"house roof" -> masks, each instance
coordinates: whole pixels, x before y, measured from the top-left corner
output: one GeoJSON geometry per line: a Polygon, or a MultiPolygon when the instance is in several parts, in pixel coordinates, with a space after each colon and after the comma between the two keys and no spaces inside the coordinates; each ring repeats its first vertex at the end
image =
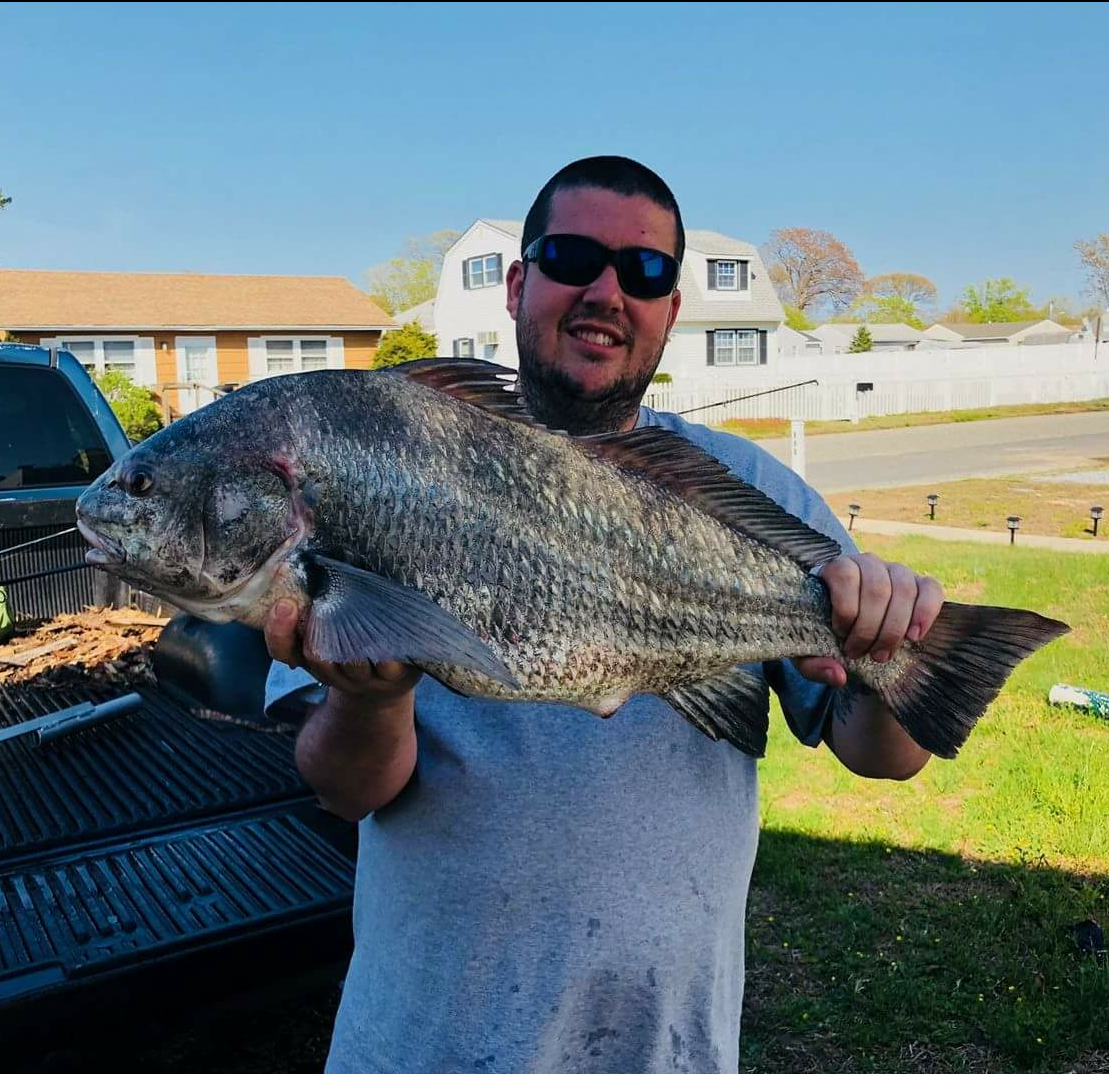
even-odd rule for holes
{"type": "Polygon", "coordinates": [[[959,323],[943,324],[942,326],[960,335],[965,339],[979,339],[1008,338],[1032,327],[1041,327],[1045,331],[1058,330],[1061,334],[1070,331],[1046,319],[1016,322],[980,323],[959,323]]]}
{"type": "MultiPolygon", "coordinates": [[[[914,342],[919,340],[924,336],[922,332],[905,323],[867,323],[867,327],[874,342],[914,342]]],[[[817,327],[824,329],[833,329],[848,338],[852,338],[860,327],[862,323],[832,322],[827,322],[817,327]]]]}
{"type": "Polygon", "coordinates": [[[345,278],[337,277],[78,272],[0,269],[0,326],[10,329],[233,329],[372,329],[394,327],[393,319],[345,278]]]}
{"type": "Polygon", "coordinates": [[[490,219],[486,218],[481,218],[483,222],[508,233],[517,238],[522,237],[523,231],[523,223],[519,221],[490,219]]]}
{"type": "Polygon", "coordinates": [[[406,324],[414,321],[420,324],[425,330],[433,331],[434,321],[434,311],[435,299],[431,298],[405,310],[396,312],[393,317],[398,325],[406,324]]]}

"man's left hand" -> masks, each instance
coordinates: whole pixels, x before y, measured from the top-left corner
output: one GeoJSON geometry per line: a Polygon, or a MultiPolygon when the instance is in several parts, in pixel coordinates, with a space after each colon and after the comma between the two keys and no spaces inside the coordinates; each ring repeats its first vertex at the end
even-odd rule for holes
{"type": "MultiPolygon", "coordinates": [[[[916,642],[926,635],[937,617],[944,600],[943,589],[935,579],[917,574],[902,564],[887,562],[869,553],[847,553],[825,564],[819,576],[828,588],[832,609],[832,629],[842,641],[844,656],[855,660],[867,654],[879,663],[889,660],[905,639],[916,642]]],[[[846,672],[841,663],[832,657],[813,656],[794,660],[795,665],[803,677],[840,688],[846,684],[846,672]]]]}

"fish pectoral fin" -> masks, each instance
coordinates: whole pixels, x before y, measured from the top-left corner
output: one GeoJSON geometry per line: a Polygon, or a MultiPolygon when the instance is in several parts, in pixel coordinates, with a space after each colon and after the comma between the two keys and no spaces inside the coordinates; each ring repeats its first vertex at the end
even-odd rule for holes
{"type": "Polygon", "coordinates": [[[713,740],[723,738],[741,751],[754,757],[762,757],[765,752],[768,731],[769,689],[764,679],[742,665],[737,665],[725,674],[673,689],[662,696],[680,715],[713,740]]]}
{"type": "Polygon", "coordinates": [[[514,689],[519,684],[502,660],[461,621],[420,592],[378,575],[314,553],[306,553],[312,602],[304,637],[306,649],[315,657],[333,663],[391,660],[447,664],[470,668],[514,689]]]}

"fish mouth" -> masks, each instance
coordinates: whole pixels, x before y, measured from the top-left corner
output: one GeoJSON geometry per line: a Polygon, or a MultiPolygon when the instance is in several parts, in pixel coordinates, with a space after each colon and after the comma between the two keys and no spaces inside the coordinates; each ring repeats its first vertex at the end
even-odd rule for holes
{"type": "Polygon", "coordinates": [[[85,560],[88,564],[101,567],[122,565],[126,560],[126,554],[121,545],[112,539],[93,530],[81,520],[77,518],[77,527],[81,535],[92,547],[86,552],[85,560]]]}

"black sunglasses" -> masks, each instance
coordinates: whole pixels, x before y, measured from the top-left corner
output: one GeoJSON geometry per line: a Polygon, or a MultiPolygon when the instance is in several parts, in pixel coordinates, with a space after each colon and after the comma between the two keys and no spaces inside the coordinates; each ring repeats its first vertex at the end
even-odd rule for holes
{"type": "Polygon", "coordinates": [[[527,246],[523,253],[523,260],[536,262],[544,275],[561,284],[580,287],[589,285],[599,277],[607,265],[614,264],[620,286],[627,295],[641,299],[654,299],[669,295],[676,287],[680,266],[675,258],[659,250],[645,247],[626,247],[616,251],[589,237],[572,234],[552,234],[539,237],[527,246]]]}

